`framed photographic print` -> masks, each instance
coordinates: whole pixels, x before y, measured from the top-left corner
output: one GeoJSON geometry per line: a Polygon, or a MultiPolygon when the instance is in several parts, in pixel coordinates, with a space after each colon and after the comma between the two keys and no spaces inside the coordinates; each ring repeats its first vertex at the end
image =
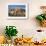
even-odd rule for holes
{"type": "Polygon", "coordinates": [[[28,9],[28,5],[25,3],[9,3],[8,6],[8,18],[11,19],[27,19],[28,17],[28,11],[27,13],[28,9]]]}

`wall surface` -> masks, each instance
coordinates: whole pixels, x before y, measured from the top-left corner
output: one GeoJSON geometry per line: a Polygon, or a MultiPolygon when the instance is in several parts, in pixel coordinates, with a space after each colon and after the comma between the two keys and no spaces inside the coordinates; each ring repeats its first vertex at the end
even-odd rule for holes
{"type": "MultiPolygon", "coordinates": [[[[35,17],[36,15],[41,13],[40,6],[45,5],[46,5],[46,0],[0,0],[0,34],[4,34],[4,30],[6,25],[15,25],[17,27],[19,34],[18,32],[18,36],[21,36],[23,34],[25,36],[31,37],[32,35],[37,34],[39,34],[37,36],[41,37],[42,34],[43,36],[43,33],[37,33],[36,31],[37,29],[41,29],[45,30],[46,33],[46,28],[44,28],[40,27],[36,21],[35,17]],[[6,6],[7,8],[7,3],[27,3],[29,7],[28,6],[29,10],[28,8],[29,12],[29,16],[28,14],[29,18],[30,19],[22,20],[8,20],[7,17],[7,10],[6,6]],[[39,35],[40,35],[41,36],[39,36],[39,35]]],[[[46,34],[44,32],[45,36],[46,34]]]]}

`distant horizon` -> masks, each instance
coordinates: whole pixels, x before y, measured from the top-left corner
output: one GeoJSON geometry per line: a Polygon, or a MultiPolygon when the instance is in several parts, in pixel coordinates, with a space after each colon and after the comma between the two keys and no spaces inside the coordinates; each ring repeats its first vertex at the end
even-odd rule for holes
{"type": "Polygon", "coordinates": [[[16,9],[17,8],[26,9],[25,5],[8,5],[8,9],[16,9]]]}

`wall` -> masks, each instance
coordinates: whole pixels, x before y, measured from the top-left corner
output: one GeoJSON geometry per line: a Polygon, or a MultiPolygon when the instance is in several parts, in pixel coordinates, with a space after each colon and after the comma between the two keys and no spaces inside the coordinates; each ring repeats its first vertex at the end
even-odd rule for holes
{"type": "MultiPolygon", "coordinates": [[[[24,36],[28,36],[29,37],[30,35],[30,38],[32,34],[36,34],[36,29],[41,29],[46,30],[45,28],[40,27],[36,21],[35,17],[36,15],[41,13],[40,6],[45,5],[46,5],[46,0],[1,0],[0,3],[0,34],[4,34],[4,29],[6,25],[15,25],[17,27],[18,31],[19,31],[18,36],[21,36],[23,33],[24,36]],[[7,17],[7,11],[6,6],[7,8],[6,4],[11,2],[14,3],[27,3],[29,5],[28,9],[29,7],[28,11],[29,9],[29,16],[28,14],[29,18],[30,19],[24,20],[8,20],[7,17]]],[[[41,36],[40,35],[40,37],[41,37],[41,36]]]]}

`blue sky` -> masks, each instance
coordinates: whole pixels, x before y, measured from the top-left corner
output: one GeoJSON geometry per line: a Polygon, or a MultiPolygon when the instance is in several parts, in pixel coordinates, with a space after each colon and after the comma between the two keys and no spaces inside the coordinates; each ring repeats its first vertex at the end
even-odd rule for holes
{"type": "Polygon", "coordinates": [[[25,5],[8,5],[9,10],[10,9],[14,9],[18,7],[19,8],[25,9],[25,5]]]}

